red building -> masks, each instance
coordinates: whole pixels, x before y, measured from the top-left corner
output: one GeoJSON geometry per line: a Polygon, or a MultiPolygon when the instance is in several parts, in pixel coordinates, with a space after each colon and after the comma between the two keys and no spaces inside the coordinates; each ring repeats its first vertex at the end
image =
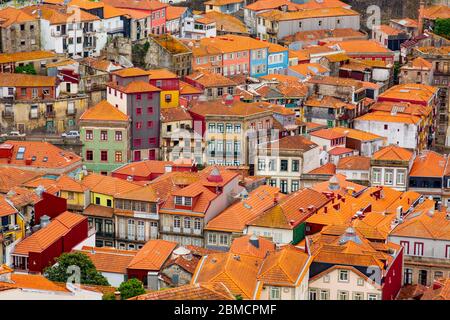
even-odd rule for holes
{"type": "Polygon", "coordinates": [[[16,245],[14,251],[11,255],[13,260],[13,265],[15,270],[20,270],[32,273],[41,273],[47,267],[53,265],[55,261],[62,253],[71,251],[73,247],[85,240],[88,236],[88,218],[81,215],[72,213],[66,211],[55,218],[47,225],[41,226],[41,229],[24,239],[16,245]]]}
{"type": "Polygon", "coordinates": [[[40,224],[40,220],[43,215],[45,215],[52,219],[56,217],[67,210],[67,199],[59,197],[46,192],[42,192],[41,200],[34,205],[35,214],[34,215],[35,224],[40,224]]]}
{"type": "Polygon", "coordinates": [[[0,87],[4,88],[8,88],[6,94],[2,97],[7,99],[9,97],[18,100],[47,99],[53,99],[57,98],[57,91],[56,89],[59,84],[59,80],[55,77],[12,73],[0,73],[0,87]]]}

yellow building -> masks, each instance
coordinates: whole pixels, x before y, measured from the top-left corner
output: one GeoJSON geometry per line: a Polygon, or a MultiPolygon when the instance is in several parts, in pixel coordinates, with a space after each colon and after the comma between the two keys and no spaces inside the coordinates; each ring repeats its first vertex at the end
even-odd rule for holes
{"type": "Polygon", "coordinates": [[[3,195],[0,198],[0,263],[4,263],[7,262],[7,258],[14,242],[24,237],[25,235],[25,222],[23,217],[13,205],[9,203],[3,195]]]}
{"type": "Polygon", "coordinates": [[[166,69],[157,69],[153,70],[150,70],[149,83],[161,89],[160,96],[160,108],[170,108],[179,106],[179,100],[180,82],[178,76],[170,71],[166,69]]]}
{"type": "Polygon", "coordinates": [[[90,204],[89,197],[89,192],[88,188],[81,183],[81,181],[73,179],[66,175],[62,175],[55,181],[60,190],[60,197],[67,199],[67,207],[69,211],[76,212],[81,212],[90,204]]]}

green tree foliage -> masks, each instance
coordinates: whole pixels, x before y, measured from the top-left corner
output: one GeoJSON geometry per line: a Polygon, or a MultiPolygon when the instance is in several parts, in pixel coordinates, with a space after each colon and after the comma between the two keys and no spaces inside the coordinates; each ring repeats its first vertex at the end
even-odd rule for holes
{"type": "Polygon", "coordinates": [[[22,73],[27,74],[36,75],[36,70],[35,70],[33,65],[31,63],[23,66],[19,66],[15,68],[15,73],[22,73]]]}
{"type": "Polygon", "coordinates": [[[82,253],[75,252],[73,253],[64,253],[59,257],[57,259],[57,265],[48,267],[44,270],[44,274],[49,280],[59,282],[67,282],[68,278],[74,275],[74,266],[79,267],[80,273],[80,284],[100,285],[109,286],[107,279],[100,273],[96,269],[94,265],[88,256],[82,253]]]}
{"type": "Polygon", "coordinates": [[[150,45],[150,44],[147,40],[144,44],[140,44],[138,43],[133,45],[132,48],[132,61],[135,66],[142,68],[146,68],[145,58],[149,49],[150,45]]]}
{"type": "Polygon", "coordinates": [[[106,293],[102,296],[102,300],[115,300],[115,294],[113,293],[106,293]]]}
{"type": "Polygon", "coordinates": [[[126,300],[133,297],[143,294],[146,292],[144,288],[143,283],[139,280],[135,278],[132,278],[125,282],[121,283],[121,284],[118,289],[118,291],[120,291],[122,300],[126,300]]]}
{"type": "Polygon", "coordinates": [[[450,39],[450,19],[437,19],[435,22],[435,24],[434,33],[438,35],[442,36],[448,39],[450,39]]]}

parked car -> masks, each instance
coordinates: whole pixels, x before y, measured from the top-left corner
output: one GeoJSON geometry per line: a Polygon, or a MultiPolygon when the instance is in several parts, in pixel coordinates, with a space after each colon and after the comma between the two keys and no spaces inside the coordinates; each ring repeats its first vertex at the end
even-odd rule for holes
{"type": "Polygon", "coordinates": [[[1,134],[1,137],[25,137],[26,135],[25,133],[21,133],[18,131],[10,131],[12,132],[8,133],[1,134]]]}
{"type": "Polygon", "coordinates": [[[63,138],[69,138],[76,139],[80,137],[80,136],[79,132],[75,130],[72,130],[66,133],[64,133],[60,136],[63,138]]]}

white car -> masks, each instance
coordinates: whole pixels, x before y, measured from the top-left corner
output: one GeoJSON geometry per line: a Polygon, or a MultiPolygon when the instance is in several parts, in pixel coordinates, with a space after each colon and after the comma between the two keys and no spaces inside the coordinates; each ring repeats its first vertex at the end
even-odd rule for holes
{"type": "Polygon", "coordinates": [[[25,137],[26,135],[25,133],[21,133],[18,131],[12,131],[9,133],[5,133],[0,136],[3,137],[25,137]]]}
{"type": "Polygon", "coordinates": [[[79,138],[80,136],[79,132],[75,130],[73,130],[66,133],[64,133],[60,136],[63,138],[79,138]]]}

